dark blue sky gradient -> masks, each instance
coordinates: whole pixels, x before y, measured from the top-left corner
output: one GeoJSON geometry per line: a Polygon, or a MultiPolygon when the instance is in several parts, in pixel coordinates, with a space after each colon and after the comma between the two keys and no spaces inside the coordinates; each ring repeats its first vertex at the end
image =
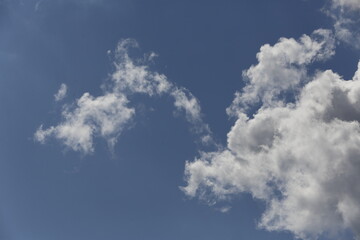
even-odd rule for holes
{"type": "MultiPolygon", "coordinates": [[[[256,62],[256,55],[261,45],[266,43],[275,44],[280,37],[298,37],[319,28],[331,28],[331,20],[320,11],[325,1],[279,0],[207,1],[123,0],[94,1],[46,0],[40,1],[36,12],[35,7],[37,1],[0,0],[0,108],[2,112],[0,125],[0,240],[95,240],[99,239],[154,240],[212,240],[225,239],[288,240],[293,238],[289,233],[270,233],[256,228],[256,223],[264,209],[264,205],[245,194],[233,200],[231,211],[224,214],[196,200],[189,200],[178,188],[184,184],[183,175],[185,160],[192,160],[197,153],[194,135],[190,131],[182,116],[174,117],[172,103],[167,97],[150,99],[141,96],[134,106],[139,110],[134,126],[121,135],[112,156],[103,140],[95,141],[95,154],[86,156],[67,150],[56,141],[51,141],[44,146],[33,141],[33,134],[42,122],[46,127],[59,121],[61,106],[53,101],[53,96],[62,82],[69,86],[69,95],[65,101],[70,103],[87,91],[96,96],[101,94],[100,86],[112,70],[111,61],[106,52],[113,49],[121,38],[134,38],[140,43],[140,53],[154,51],[159,55],[152,68],[166,75],[170,81],[187,88],[200,100],[204,115],[219,142],[226,145],[226,135],[232,124],[225,112],[233,98],[233,94],[243,86],[241,72],[256,62]]],[[[347,78],[353,76],[359,56],[349,47],[339,45],[336,57],[318,67],[331,68],[347,78]]]]}

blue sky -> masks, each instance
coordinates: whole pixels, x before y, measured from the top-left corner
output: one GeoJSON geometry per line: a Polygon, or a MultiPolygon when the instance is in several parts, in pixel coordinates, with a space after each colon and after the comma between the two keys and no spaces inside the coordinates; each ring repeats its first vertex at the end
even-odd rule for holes
{"type": "Polygon", "coordinates": [[[0,0],[0,103],[3,113],[0,119],[0,239],[8,240],[155,239],[264,239],[268,240],[313,239],[353,239],[360,234],[359,182],[360,110],[357,106],[360,101],[358,62],[360,45],[358,28],[360,5],[359,0],[272,0],[217,1],[67,0],[0,0]]]}

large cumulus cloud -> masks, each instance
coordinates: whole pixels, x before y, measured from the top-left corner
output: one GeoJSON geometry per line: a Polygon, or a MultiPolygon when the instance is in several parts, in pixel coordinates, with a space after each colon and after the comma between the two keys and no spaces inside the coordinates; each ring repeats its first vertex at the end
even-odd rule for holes
{"type": "Polygon", "coordinates": [[[267,207],[260,220],[259,226],[268,230],[288,230],[301,239],[315,239],[322,235],[336,235],[348,230],[353,231],[354,235],[360,236],[360,82],[360,69],[351,80],[346,80],[330,70],[318,72],[310,77],[306,72],[306,65],[314,61],[328,58],[332,55],[334,42],[331,34],[325,30],[318,30],[312,37],[304,36],[298,40],[282,38],[275,46],[264,45],[257,56],[259,63],[249,68],[244,74],[248,82],[243,91],[238,92],[228,112],[237,118],[228,135],[227,146],[215,152],[204,153],[193,161],[186,163],[185,173],[187,185],[182,188],[187,195],[213,201],[225,200],[244,192],[249,193],[255,198],[265,201],[267,207]],[[253,107],[261,105],[254,111],[253,107]]]}

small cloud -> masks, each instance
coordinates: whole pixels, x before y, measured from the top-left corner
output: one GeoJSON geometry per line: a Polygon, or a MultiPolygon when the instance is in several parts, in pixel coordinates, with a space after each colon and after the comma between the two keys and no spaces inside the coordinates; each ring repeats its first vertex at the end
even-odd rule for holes
{"type": "Polygon", "coordinates": [[[226,213],[230,211],[231,210],[231,206],[226,206],[216,209],[222,213],[226,213]]]}
{"type": "Polygon", "coordinates": [[[60,101],[66,97],[67,91],[67,85],[63,83],[60,86],[60,87],[57,93],[54,95],[55,101],[58,101],[56,102],[60,101]]]}
{"type": "Polygon", "coordinates": [[[148,54],[147,57],[149,61],[152,61],[159,56],[159,55],[153,52],[152,52],[148,54]]]}

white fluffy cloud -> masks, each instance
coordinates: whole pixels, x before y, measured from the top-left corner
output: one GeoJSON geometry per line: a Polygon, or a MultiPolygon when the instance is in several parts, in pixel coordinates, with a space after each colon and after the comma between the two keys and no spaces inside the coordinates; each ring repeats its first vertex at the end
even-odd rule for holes
{"type": "Polygon", "coordinates": [[[108,93],[103,96],[95,97],[91,96],[89,93],[85,93],[81,98],[77,100],[75,108],[71,110],[65,109],[62,113],[64,121],[58,125],[44,130],[42,125],[35,133],[35,138],[44,144],[46,138],[52,136],[60,140],[62,140],[65,145],[76,151],[81,151],[85,153],[93,152],[93,136],[96,135],[100,136],[108,140],[109,144],[113,144],[117,137],[134,114],[134,109],[128,107],[127,105],[128,101],[125,96],[114,93],[108,93]]]}
{"type": "Polygon", "coordinates": [[[110,87],[112,91],[130,94],[140,93],[150,95],[148,96],[159,95],[172,90],[173,84],[168,81],[166,76],[162,74],[156,72],[150,71],[148,66],[138,63],[129,56],[128,51],[131,48],[137,48],[138,46],[137,42],[131,39],[127,39],[119,42],[115,52],[115,60],[114,65],[116,69],[111,77],[110,87]]]}
{"type": "Polygon", "coordinates": [[[241,94],[237,93],[232,106],[228,110],[228,114],[235,114],[241,104],[243,109],[255,103],[260,102],[267,106],[273,105],[284,92],[291,90],[295,91],[300,84],[307,80],[306,66],[312,62],[327,59],[334,54],[334,38],[329,30],[319,29],[312,34],[312,37],[304,35],[297,41],[295,39],[281,38],[278,43],[273,46],[267,44],[262,46],[259,53],[257,54],[258,64],[243,72],[244,79],[248,81],[248,83],[241,94]]]}
{"type": "MultiPolygon", "coordinates": [[[[102,96],[95,97],[86,92],[71,106],[65,106],[62,114],[63,120],[57,125],[46,128],[41,125],[35,133],[35,139],[44,144],[48,138],[52,137],[59,140],[66,146],[75,151],[79,151],[85,153],[90,153],[94,151],[93,142],[95,137],[100,137],[105,139],[112,147],[121,133],[133,118],[135,114],[135,109],[129,106],[129,96],[135,94],[144,94],[151,97],[152,96],[166,94],[174,98],[174,107],[178,110],[183,110],[187,119],[201,139],[202,142],[209,142],[212,138],[208,125],[203,122],[201,114],[201,109],[198,101],[189,91],[184,88],[180,88],[168,81],[166,76],[150,70],[146,63],[154,57],[154,54],[150,54],[148,59],[132,59],[128,53],[130,48],[137,48],[137,42],[128,38],[119,42],[114,54],[115,58],[114,63],[115,71],[110,75],[110,79],[103,85],[104,93],[102,96]]],[[[61,100],[66,94],[66,85],[63,84],[55,96],[56,101],[61,100]]]]}
{"type": "Polygon", "coordinates": [[[360,47],[360,0],[330,0],[331,4],[330,8],[326,11],[329,16],[334,19],[334,27],[337,38],[342,41],[354,47],[359,49],[360,47]]]}
{"type": "Polygon", "coordinates": [[[345,80],[330,70],[318,73],[311,77],[307,76],[304,66],[313,61],[330,56],[333,50],[332,37],[327,32],[322,38],[303,36],[298,41],[282,38],[275,46],[264,45],[257,56],[259,63],[246,71],[245,75],[248,79],[248,85],[238,94],[231,108],[238,118],[228,134],[228,146],[216,152],[204,153],[194,161],[186,163],[185,173],[187,185],[181,189],[189,196],[211,201],[226,200],[240,193],[249,193],[255,198],[265,200],[267,208],[260,219],[259,226],[268,230],[286,230],[303,239],[315,239],[321,235],[334,236],[350,229],[356,236],[360,236],[360,119],[360,66],[352,80],[345,80]],[[257,101],[261,101],[261,105],[253,115],[244,106],[252,103],[257,106],[257,101]],[[286,102],[286,96],[293,95],[294,102],[286,102]],[[309,81],[302,82],[303,77],[309,81]]]}

